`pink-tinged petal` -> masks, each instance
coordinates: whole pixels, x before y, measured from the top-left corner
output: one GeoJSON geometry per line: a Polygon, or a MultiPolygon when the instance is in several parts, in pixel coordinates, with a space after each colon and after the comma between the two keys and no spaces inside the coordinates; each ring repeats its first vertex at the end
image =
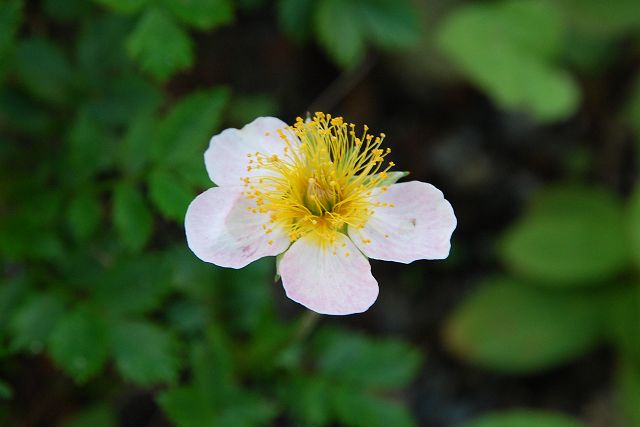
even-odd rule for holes
{"type": "Polygon", "coordinates": [[[244,187],[235,187],[218,187],[212,188],[198,195],[188,207],[185,220],[185,228],[188,245],[197,257],[204,261],[224,267],[241,268],[258,259],[267,256],[273,256],[285,251],[291,242],[282,228],[270,227],[268,215],[249,211],[246,207],[253,206],[241,193],[244,187]],[[267,230],[272,229],[268,234],[263,227],[263,223],[267,225],[267,230]]]}
{"type": "Polygon", "coordinates": [[[371,273],[370,265],[368,261],[345,234],[338,234],[336,241],[332,244],[321,244],[314,235],[310,233],[296,241],[280,260],[279,270],[286,293],[289,298],[320,314],[345,315],[366,311],[375,301],[378,295],[378,285],[371,273]]]}
{"type": "Polygon", "coordinates": [[[229,128],[211,138],[209,146],[204,155],[206,169],[211,180],[219,186],[236,186],[241,184],[241,178],[273,174],[262,169],[257,169],[248,170],[248,166],[252,165],[251,160],[248,156],[258,152],[266,156],[277,155],[283,157],[286,143],[279,135],[279,130],[284,132],[291,144],[296,145],[300,142],[290,131],[286,131],[287,124],[277,118],[269,117],[259,117],[241,129],[229,128]]]}
{"type": "Polygon", "coordinates": [[[451,236],[457,224],[453,209],[440,190],[429,184],[417,181],[390,185],[385,192],[382,188],[374,190],[373,198],[374,202],[379,202],[380,206],[374,208],[374,213],[362,229],[349,227],[348,233],[360,250],[369,258],[406,263],[421,259],[445,259],[449,254],[451,236]]]}

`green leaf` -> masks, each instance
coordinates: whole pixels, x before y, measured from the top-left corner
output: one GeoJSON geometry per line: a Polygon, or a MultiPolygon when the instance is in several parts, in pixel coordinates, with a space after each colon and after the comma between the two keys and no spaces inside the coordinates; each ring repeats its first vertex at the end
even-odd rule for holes
{"type": "Polygon", "coordinates": [[[186,24],[202,30],[211,30],[222,25],[232,22],[234,17],[233,4],[230,0],[163,0],[164,6],[176,17],[186,24]]]}
{"type": "Polygon", "coordinates": [[[640,426],[640,365],[636,360],[635,364],[631,361],[623,359],[618,368],[616,375],[616,382],[617,402],[623,414],[629,422],[629,426],[640,426]]]}
{"type": "Polygon", "coordinates": [[[10,1],[5,1],[0,4],[0,79],[6,70],[9,57],[14,48],[15,42],[15,36],[20,26],[22,19],[22,2],[15,0],[8,0],[10,1]]]}
{"type": "Polygon", "coordinates": [[[584,424],[575,419],[563,415],[545,412],[537,412],[525,410],[514,410],[510,411],[485,415],[474,421],[465,424],[459,427],[584,427],[584,424]]]}
{"type": "Polygon", "coordinates": [[[570,29],[582,33],[592,34],[602,39],[622,36],[625,32],[629,32],[640,29],[640,17],[637,12],[638,3],[634,0],[617,0],[614,4],[610,4],[597,0],[562,0],[557,3],[562,6],[566,16],[570,24],[570,29]]]}
{"type": "Polygon", "coordinates": [[[389,426],[400,427],[410,427],[417,426],[407,408],[399,403],[391,400],[363,393],[358,388],[352,389],[343,387],[333,390],[331,397],[332,405],[337,417],[341,424],[350,427],[385,427],[389,426]]]}
{"type": "MultiPolygon", "coordinates": [[[[22,277],[18,277],[12,280],[4,280],[0,282],[0,325],[7,325],[12,316],[14,311],[20,304],[30,287],[30,283],[22,277]]],[[[6,327],[0,327],[0,342],[2,342],[5,335],[8,331],[6,327]]]]}
{"type": "Polygon", "coordinates": [[[137,251],[143,248],[151,236],[153,229],[153,218],[139,189],[129,183],[123,182],[115,187],[113,195],[113,222],[121,240],[127,248],[137,251]]]}
{"type": "Polygon", "coordinates": [[[286,404],[286,408],[290,413],[297,425],[314,426],[326,426],[332,418],[331,409],[331,389],[325,380],[318,377],[296,376],[291,383],[286,383],[283,389],[283,399],[286,404]]]}
{"type": "Polygon", "coordinates": [[[107,338],[106,326],[103,319],[98,314],[85,307],[80,307],[66,314],[56,325],[51,334],[49,342],[49,349],[52,357],[59,366],[79,383],[84,383],[98,373],[105,364],[109,349],[107,338]]]}
{"type": "Polygon", "coordinates": [[[148,2],[148,0],[93,0],[116,12],[127,14],[132,14],[140,11],[148,2]]]}
{"type": "Polygon", "coordinates": [[[359,10],[369,38],[377,45],[383,48],[390,49],[396,49],[409,47],[417,43],[421,35],[421,30],[418,12],[410,1],[402,0],[359,0],[359,10]]]}
{"type": "Polygon", "coordinates": [[[359,11],[356,5],[349,1],[335,0],[322,0],[317,6],[314,25],[315,31],[319,42],[333,60],[340,66],[346,68],[354,65],[365,55],[365,33],[359,15],[359,11]]]}
{"type": "Polygon", "coordinates": [[[56,322],[62,317],[65,312],[65,305],[63,299],[58,294],[50,293],[43,293],[34,296],[27,301],[15,311],[9,326],[13,336],[11,343],[12,348],[18,350],[26,350],[34,353],[38,353],[42,351],[56,322]]]}
{"type": "Polygon", "coordinates": [[[141,17],[133,31],[127,38],[126,47],[130,57],[137,61],[141,68],[159,80],[164,81],[177,72],[190,68],[193,62],[193,48],[191,40],[183,28],[169,15],[161,9],[149,8],[141,17]]]}
{"type": "Polygon", "coordinates": [[[84,110],[80,110],[73,124],[66,137],[66,142],[68,169],[63,171],[71,182],[82,183],[91,177],[102,171],[109,169],[113,163],[116,145],[115,140],[106,128],[99,123],[84,110]]]}
{"type": "Polygon", "coordinates": [[[218,427],[219,425],[216,420],[215,412],[213,407],[203,394],[195,387],[187,386],[167,390],[158,396],[158,402],[164,412],[173,423],[178,427],[218,427]]]}
{"type": "Polygon", "coordinates": [[[525,373],[534,372],[559,365],[585,353],[597,344],[601,336],[601,307],[598,294],[582,294],[554,291],[525,286],[510,279],[495,278],[486,281],[459,306],[455,310],[446,321],[444,338],[447,348],[460,358],[472,364],[498,371],[513,373],[525,373]]]}
{"type": "Polygon", "coordinates": [[[178,340],[173,334],[152,323],[140,320],[130,320],[128,321],[116,321],[111,326],[111,336],[116,367],[123,377],[128,380],[140,385],[149,385],[159,383],[173,383],[177,378],[180,366],[180,360],[178,356],[178,340]]]}
{"type": "Polygon", "coordinates": [[[404,387],[414,378],[418,371],[421,361],[420,353],[403,342],[395,340],[388,340],[374,339],[361,335],[336,329],[323,331],[318,338],[318,368],[323,374],[341,382],[352,384],[359,387],[387,389],[404,387]]]}
{"type": "Polygon", "coordinates": [[[580,94],[577,84],[567,72],[556,65],[555,61],[565,42],[560,14],[553,4],[534,0],[512,0],[495,3],[475,3],[456,9],[444,22],[439,30],[438,41],[441,48],[468,78],[484,90],[503,108],[529,111],[538,119],[544,121],[560,120],[569,117],[578,107],[580,94]]]}
{"type": "Polygon", "coordinates": [[[240,389],[238,389],[233,398],[222,410],[218,418],[218,426],[223,427],[250,427],[269,426],[274,424],[271,423],[277,414],[276,408],[271,404],[259,396],[240,389]]]}
{"type": "Polygon", "coordinates": [[[143,171],[150,161],[153,145],[156,141],[157,125],[157,121],[153,114],[148,112],[144,112],[133,119],[126,131],[123,139],[120,145],[118,155],[119,163],[125,172],[132,176],[138,176],[143,171]]]}
{"type": "Polygon", "coordinates": [[[8,400],[12,398],[13,394],[13,391],[10,385],[6,382],[1,379],[0,380],[0,400],[4,399],[8,400]]]}
{"type": "Polygon", "coordinates": [[[276,116],[279,110],[279,102],[275,96],[267,94],[256,94],[252,95],[235,95],[231,100],[228,113],[228,123],[239,128],[252,121],[257,117],[276,116]]]}
{"type": "MultiPolygon", "coordinates": [[[[205,91],[199,91],[192,93],[175,104],[166,116],[161,122],[159,132],[159,143],[156,152],[156,160],[166,166],[181,166],[194,158],[201,163],[203,154],[213,133],[220,125],[223,111],[229,97],[229,92],[224,88],[215,88],[205,91]]],[[[181,172],[180,167],[177,172],[181,172]]]]}
{"type": "Polygon", "coordinates": [[[635,283],[612,290],[606,302],[605,308],[606,322],[608,336],[611,341],[616,347],[622,356],[630,360],[634,360],[640,367],[640,341],[637,336],[640,330],[640,285],[635,283]]]}
{"type": "Polygon", "coordinates": [[[67,212],[67,218],[70,231],[77,240],[84,241],[92,235],[101,221],[101,205],[96,193],[90,190],[84,190],[74,196],[69,205],[67,212]]]}
{"type": "Polygon", "coordinates": [[[37,98],[53,103],[60,104],[69,100],[72,81],[72,70],[62,49],[46,38],[33,38],[23,40],[18,44],[15,54],[15,71],[16,75],[30,93],[37,98]]]}
{"type": "Polygon", "coordinates": [[[277,6],[279,24],[290,39],[300,42],[306,41],[310,38],[311,34],[314,0],[279,0],[277,6]]]}
{"type": "Polygon", "coordinates": [[[92,9],[92,4],[85,0],[44,0],[42,7],[45,14],[55,20],[63,22],[77,21],[81,20],[91,13],[92,9]]]}
{"type": "Polygon", "coordinates": [[[505,263],[519,275],[548,285],[574,287],[600,283],[620,272],[628,265],[629,253],[622,209],[618,200],[606,192],[586,188],[556,187],[547,190],[538,195],[529,213],[507,231],[504,237],[501,255],[505,263]]]}
{"type": "Polygon", "coordinates": [[[170,173],[157,168],[149,174],[148,181],[151,200],[165,217],[176,221],[182,223],[189,203],[193,200],[196,195],[194,191],[170,173]]]}
{"type": "Polygon", "coordinates": [[[123,314],[142,314],[154,310],[160,305],[171,290],[170,275],[170,266],[161,254],[144,254],[132,259],[128,257],[117,261],[114,265],[102,272],[94,287],[94,301],[99,304],[107,311],[119,316],[123,314]]]}
{"type": "MultiPolygon", "coordinates": [[[[629,202],[628,209],[626,213],[627,217],[628,230],[631,244],[631,249],[635,264],[640,267],[640,185],[637,185],[629,202]]],[[[640,114],[639,116],[639,126],[640,124],[640,114]]]]}
{"type": "Polygon", "coordinates": [[[62,427],[117,427],[117,420],[113,410],[107,406],[100,405],[84,410],[78,414],[76,414],[69,420],[63,423],[62,427]]]}

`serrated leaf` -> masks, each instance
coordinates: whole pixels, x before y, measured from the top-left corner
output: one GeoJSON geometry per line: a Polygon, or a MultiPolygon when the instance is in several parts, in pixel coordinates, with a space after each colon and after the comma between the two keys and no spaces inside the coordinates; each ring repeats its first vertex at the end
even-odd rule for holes
{"type": "Polygon", "coordinates": [[[495,278],[486,281],[460,304],[446,321],[444,332],[445,344],[456,356],[472,364],[498,371],[512,373],[530,373],[557,366],[583,354],[595,346],[601,338],[601,306],[597,295],[553,291],[526,286],[511,279],[495,278]]]}
{"type": "MultiPolygon", "coordinates": [[[[210,90],[193,92],[173,106],[161,123],[159,131],[159,141],[156,152],[156,160],[166,166],[180,166],[196,157],[198,162],[202,162],[202,154],[205,150],[213,133],[220,125],[223,111],[229,97],[229,92],[224,88],[215,88],[210,90]]],[[[180,168],[176,171],[180,173],[180,168]]]]}
{"type": "Polygon", "coordinates": [[[126,47],[129,54],[140,66],[144,70],[159,80],[164,81],[177,72],[190,68],[193,62],[193,48],[191,40],[183,28],[166,12],[157,8],[148,8],[136,25],[133,31],[127,38],[126,47]]]}
{"type": "Polygon", "coordinates": [[[116,366],[121,375],[127,380],[140,385],[149,385],[159,383],[171,383],[176,380],[180,366],[180,360],[178,356],[178,340],[173,334],[152,323],[140,320],[116,321],[111,326],[110,334],[113,345],[113,352],[116,366]]]}
{"type": "Polygon", "coordinates": [[[506,412],[485,415],[476,420],[464,424],[459,427],[586,427],[582,423],[575,419],[563,415],[546,412],[538,412],[523,410],[514,410],[506,412]]]}
{"type": "Polygon", "coordinates": [[[65,312],[65,305],[63,299],[58,294],[50,293],[45,293],[33,296],[20,307],[16,309],[9,326],[13,336],[11,343],[12,348],[18,350],[25,350],[34,353],[38,353],[42,351],[56,322],[62,317],[65,312]]]}
{"type": "Polygon", "coordinates": [[[139,189],[130,183],[123,182],[115,187],[113,195],[113,222],[121,240],[126,247],[134,251],[142,249],[151,236],[153,229],[153,218],[139,189]]]}
{"type": "Polygon", "coordinates": [[[439,30],[438,41],[441,48],[472,81],[491,95],[496,102],[504,108],[528,111],[539,120],[548,121],[563,119],[574,113],[578,106],[580,95],[576,82],[568,73],[555,64],[555,59],[564,43],[561,15],[552,4],[531,0],[512,0],[496,3],[475,3],[456,9],[444,22],[439,30]]]}
{"type": "Polygon", "coordinates": [[[116,12],[127,14],[132,14],[138,12],[147,4],[149,0],[93,0],[116,12]]]}
{"type": "Polygon", "coordinates": [[[341,0],[323,0],[317,6],[314,25],[315,32],[319,42],[333,60],[340,66],[346,68],[354,65],[365,55],[365,33],[360,19],[357,7],[351,2],[345,2],[341,0]]]}
{"type": "Polygon", "coordinates": [[[534,202],[530,213],[509,229],[504,237],[501,255],[505,263],[520,275],[547,285],[572,287],[603,283],[626,267],[630,257],[624,224],[623,212],[619,202],[613,196],[602,191],[585,188],[560,187],[550,189],[540,194],[534,202]]]}
{"type": "Polygon", "coordinates": [[[101,221],[101,205],[96,193],[90,190],[84,190],[73,197],[67,211],[67,218],[70,231],[77,240],[82,241],[91,236],[101,221]]]}
{"type": "Polygon", "coordinates": [[[404,387],[416,376],[421,360],[420,353],[403,342],[394,340],[373,339],[365,336],[335,329],[323,331],[318,338],[318,369],[325,375],[338,381],[366,388],[378,388],[383,389],[404,387]]]}
{"type": "Polygon", "coordinates": [[[47,39],[35,37],[23,40],[17,45],[15,56],[15,73],[28,91],[37,98],[57,104],[65,103],[69,99],[72,80],[72,70],[62,49],[47,39]]]}
{"type": "Polygon", "coordinates": [[[98,373],[102,368],[107,359],[109,347],[107,339],[106,326],[104,320],[100,318],[99,314],[92,311],[86,307],[80,307],[66,314],[56,325],[51,334],[49,341],[50,354],[58,365],[78,382],[83,383],[98,373]]]}
{"type": "Polygon", "coordinates": [[[179,181],[179,179],[168,172],[160,169],[153,170],[148,178],[150,197],[156,206],[165,217],[176,221],[182,223],[189,203],[193,200],[196,194],[190,187],[179,181]]]}
{"type": "Polygon", "coordinates": [[[119,316],[125,314],[143,314],[155,309],[159,306],[171,290],[170,275],[170,266],[160,254],[145,254],[132,258],[127,258],[119,260],[103,272],[93,287],[94,292],[93,297],[95,302],[100,305],[107,311],[119,316]]]}
{"type": "Polygon", "coordinates": [[[211,30],[219,26],[232,22],[234,17],[233,4],[230,0],[163,0],[163,4],[170,12],[184,23],[196,28],[203,30],[211,30]]]}
{"type": "Polygon", "coordinates": [[[385,427],[389,426],[400,427],[414,427],[416,424],[407,408],[399,403],[392,400],[364,393],[358,389],[352,389],[343,387],[332,391],[331,402],[337,418],[342,424],[349,427],[385,427]]]}

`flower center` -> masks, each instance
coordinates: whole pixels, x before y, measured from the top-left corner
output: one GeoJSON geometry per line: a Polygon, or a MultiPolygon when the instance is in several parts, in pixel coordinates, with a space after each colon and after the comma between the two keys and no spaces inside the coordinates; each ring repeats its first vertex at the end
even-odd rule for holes
{"type": "Polygon", "coordinates": [[[362,228],[372,214],[377,204],[372,201],[372,189],[381,185],[393,163],[389,162],[384,166],[384,159],[392,150],[379,148],[385,135],[374,136],[369,134],[367,125],[358,136],[354,124],[347,123],[340,117],[316,113],[311,120],[304,121],[299,116],[294,125],[278,131],[279,138],[285,142],[283,156],[257,152],[249,155],[248,171],[258,171],[253,176],[242,178],[245,188],[243,195],[252,201],[248,209],[255,213],[269,213],[269,222],[263,225],[265,232],[270,234],[275,223],[285,227],[292,241],[312,232],[321,242],[332,243],[339,232],[345,232],[347,226],[362,228]]]}

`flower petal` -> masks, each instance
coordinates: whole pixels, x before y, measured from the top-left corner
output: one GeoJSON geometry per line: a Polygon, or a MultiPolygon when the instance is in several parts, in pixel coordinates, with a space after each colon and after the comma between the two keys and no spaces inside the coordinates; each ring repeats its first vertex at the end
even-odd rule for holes
{"type": "Polygon", "coordinates": [[[279,270],[286,293],[288,297],[314,311],[322,314],[343,315],[366,311],[378,297],[378,285],[371,273],[370,265],[368,261],[346,235],[340,233],[333,244],[321,244],[313,234],[309,233],[295,242],[282,258],[279,265],[279,270]]]}
{"type": "Polygon", "coordinates": [[[284,251],[289,246],[290,242],[283,229],[273,228],[271,232],[266,233],[263,224],[269,227],[269,215],[250,212],[247,208],[252,204],[241,194],[243,187],[235,187],[214,187],[198,195],[188,207],[185,220],[185,228],[188,245],[197,257],[204,261],[224,267],[240,268],[262,257],[276,255],[284,251]]]}
{"type": "Polygon", "coordinates": [[[286,143],[280,138],[278,130],[282,130],[288,138],[291,144],[297,144],[299,140],[290,131],[286,131],[287,124],[277,118],[269,117],[260,117],[240,129],[230,128],[211,138],[209,146],[204,155],[206,169],[211,180],[219,186],[240,185],[240,178],[270,174],[262,169],[247,171],[251,159],[246,155],[258,152],[266,156],[275,155],[283,156],[286,143]]]}
{"type": "Polygon", "coordinates": [[[374,208],[375,212],[361,230],[350,226],[348,233],[360,250],[368,257],[382,260],[409,263],[419,259],[443,259],[448,256],[450,249],[450,239],[457,222],[453,209],[440,190],[429,184],[417,181],[389,185],[386,192],[378,188],[373,196],[375,202],[380,202],[381,206],[374,208]]]}

